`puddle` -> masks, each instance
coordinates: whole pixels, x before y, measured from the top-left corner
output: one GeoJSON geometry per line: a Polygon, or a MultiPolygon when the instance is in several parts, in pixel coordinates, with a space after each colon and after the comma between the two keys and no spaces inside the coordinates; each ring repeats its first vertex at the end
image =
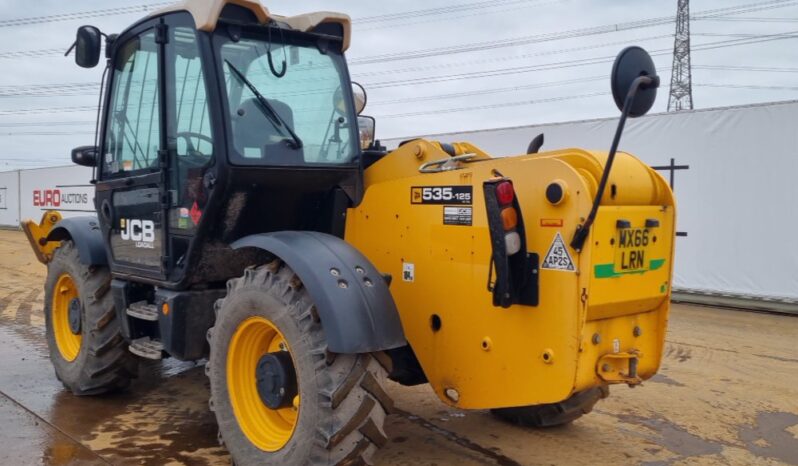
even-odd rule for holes
{"type": "Polygon", "coordinates": [[[798,439],[793,433],[798,427],[798,414],[783,412],[759,412],[753,426],[742,426],[739,431],[739,437],[746,445],[750,451],[758,456],[776,459],[791,464],[798,464],[798,439]]]}
{"type": "Polygon", "coordinates": [[[650,463],[649,466],[653,466],[661,464],[669,464],[685,458],[718,454],[722,452],[725,444],[707,440],[691,433],[682,427],[664,418],[656,416],[652,417],[646,417],[630,414],[618,414],[618,419],[625,423],[642,427],[651,432],[658,438],[652,438],[656,443],[679,456],[664,462],[658,462],[650,463]]]}
{"type": "Polygon", "coordinates": [[[684,387],[685,385],[661,373],[657,373],[649,380],[656,383],[660,383],[668,385],[680,387],[684,387]]]}
{"type": "Polygon", "coordinates": [[[84,450],[96,453],[92,464],[97,464],[99,458],[114,463],[157,465],[172,463],[207,465],[229,463],[228,453],[217,444],[215,418],[208,408],[207,378],[201,365],[169,359],[161,363],[143,365],[139,376],[127,391],[95,397],[76,397],[69,392],[56,380],[41,333],[23,332],[12,324],[0,323],[0,392],[37,417],[37,422],[45,429],[56,427],[61,437],[45,436],[46,445],[27,451],[25,456],[13,462],[0,461],[4,464],[30,464],[32,451],[47,454],[42,464],[73,464],[59,460],[84,450]]]}

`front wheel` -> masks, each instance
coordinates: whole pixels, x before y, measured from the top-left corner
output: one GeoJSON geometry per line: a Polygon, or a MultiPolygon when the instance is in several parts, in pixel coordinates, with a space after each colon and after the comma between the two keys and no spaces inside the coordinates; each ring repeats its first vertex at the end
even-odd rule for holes
{"type": "Polygon", "coordinates": [[[121,327],[117,317],[110,291],[110,273],[107,267],[86,266],[80,262],[78,251],[73,242],[67,239],[54,251],[52,260],[48,265],[48,273],[45,285],[45,309],[46,333],[51,361],[59,380],[76,395],[94,395],[125,388],[136,374],[138,365],[134,357],[127,349],[127,344],[121,334],[121,327]]]}
{"type": "Polygon", "coordinates": [[[354,355],[328,353],[322,326],[311,299],[299,279],[288,266],[277,261],[268,265],[246,269],[244,276],[230,281],[227,296],[216,304],[217,317],[215,325],[209,332],[211,353],[206,369],[211,385],[210,405],[218,422],[220,439],[230,452],[236,465],[343,465],[368,463],[371,457],[387,440],[382,426],[393,402],[381,387],[386,375],[381,365],[369,354],[354,355]]]}
{"type": "Polygon", "coordinates": [[[522,426],[540,428],[559,426],[570,423],[584,415],[589,413],[598,401],[608,396],[610,390],[605,386],[600,386],[576,393],[564,401],[556,403],[519,407],[492,409],[492,414],[505,421],[522,426]]]}

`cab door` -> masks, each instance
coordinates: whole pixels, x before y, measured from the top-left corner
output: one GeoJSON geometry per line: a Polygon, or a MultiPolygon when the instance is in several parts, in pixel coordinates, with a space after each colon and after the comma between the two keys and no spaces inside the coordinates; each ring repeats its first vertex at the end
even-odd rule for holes
{"type": "Polygon", "coordinates": [[[167,252],[165,239],[167,233],[166,210],[169,203],[165,182],[167,159],[162,90],[160,78],[163,74],[163,20],[154,20],[143,23],[117,40],[110,66],[105,118],[101,146],[101,163],[99,169],[95,202],[114,272],[158,279],[165,278],[167,252]]]}
{"type": "Polygon", "coordinates": [[[164,63],[168,168],[168,199],[167,224],[170,253],[168,260],[170,270],[169,279],[176,283],[185,275],[199,233],[201,220],[207,217],[206,212],[217,180],[216,149],[214,134],[214,116],[210,110],[211,101],[205,70],[208,60],[203,59],[203,40],[209,40],[195,29],[193,18],[187,13],[175,13],[166,17],[166,38],[164,63]]]}

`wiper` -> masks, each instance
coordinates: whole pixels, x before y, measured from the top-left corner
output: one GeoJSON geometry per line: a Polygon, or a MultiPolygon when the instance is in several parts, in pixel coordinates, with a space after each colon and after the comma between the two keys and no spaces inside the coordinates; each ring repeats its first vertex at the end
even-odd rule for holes
{"type": "Polygon", "coordinates": [[[230,68],[241,82],[246,85],[255,96],[261,105],[267,110],[268,114],[266,115],[275,127],[277,129],[284,128],[293,140],[293,149],[301,149],[303,146],[303,142],[294,131],[283,119],[275,109],[250,81],[245,77],[243,73],[232,64],[229,60],[225,60],[225,62],[230,68]]]}

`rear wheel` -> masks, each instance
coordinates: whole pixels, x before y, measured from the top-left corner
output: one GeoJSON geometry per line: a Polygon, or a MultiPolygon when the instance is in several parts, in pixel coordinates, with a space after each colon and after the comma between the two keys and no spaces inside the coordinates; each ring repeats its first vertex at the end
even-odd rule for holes
{"type": "Polygon", "coordinates": [[[125,388],[136,373],[137,363],[133,355],[128,352],[126,343],[122,336],[110,292],[110,274],[107,268],[85,266],[80,262],[77,250],[72,241],[66,240],[54,252],[52,261],[48,265],[48,273],[45,285],[45,309],[46,333],[50,356],[58,379],[76,395],[92,395],[125,388]]]}
{"type": "Polygon", "coordinates": [[[594,406],[599,400],[607,397],[609,393],[608,387],[602,386],[586,390],[575,394],[563,401],[558,403],[519,407],[495,409],[491,410],[492,414],[505,421],[522,426],[539,428],[559,426],[572,422],[591,411],[594,406]]]}
{"type": "Polygon", "coordinates": [[[220,437],[238,466],[295,464],[342,465],[367,463],[378,448],[388,441],[382,426],[393,403],[382,388],[386,372],[371,355],[332,354],[328,352],[323,330],[310,297],[293,271],[285,264],[274,262],[270,265],[247,269],[243,277],[228,281],[228,295],[216,304],[217,320],[209,335],[211,354],[206,369],[211,385],[210,405],[215,414],[220,430],[220,437]]]}

